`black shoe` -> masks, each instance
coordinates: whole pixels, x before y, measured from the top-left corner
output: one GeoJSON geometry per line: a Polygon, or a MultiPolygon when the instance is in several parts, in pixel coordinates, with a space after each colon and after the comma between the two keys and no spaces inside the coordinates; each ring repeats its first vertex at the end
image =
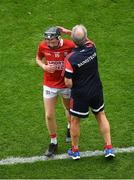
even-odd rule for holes
{"type": "Polygon", "coordinates": [[[66,141],[67,143],[71,142],[71,139],[70,130],[71,129],[67,128],[66,141]]]}
{"type": "Polygon", "coordinates": [[[54,155],[55,155],[56,152],[58,147],[58,144],[56,144],[50,143],[49,146],[48,150],[46,151],[45,156],[50,157],[54,155]]]}

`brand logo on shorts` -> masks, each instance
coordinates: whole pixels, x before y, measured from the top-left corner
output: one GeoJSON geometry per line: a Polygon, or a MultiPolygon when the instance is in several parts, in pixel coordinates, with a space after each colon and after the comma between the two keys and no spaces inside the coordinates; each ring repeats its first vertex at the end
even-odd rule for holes
{"type": "Polygon", "coordinates": [[[48,90],[45,91],[47,95],[50,95],[52,93],[48,90]]]}

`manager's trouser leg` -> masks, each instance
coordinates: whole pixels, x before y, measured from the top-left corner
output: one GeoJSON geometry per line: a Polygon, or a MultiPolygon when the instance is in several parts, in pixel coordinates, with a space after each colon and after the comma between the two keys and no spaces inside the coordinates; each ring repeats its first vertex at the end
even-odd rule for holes
{"type": "Polygon", "coordinates": [[[109,123],[107,119],[104,111],[102,111],[97,114],[95,116],[99,125],[99,128],[102,135],[104,139],[105,145],[111,145],[111,138],[110,131],[110,127],[109,123]]]}
{"type": "Polygon", "coordinates": [[[78,146],[80,134],[80,118],[76,117],[71,115],[71,131],[72,145],[73,146],[77,149],[78,149],[78,146]]]}

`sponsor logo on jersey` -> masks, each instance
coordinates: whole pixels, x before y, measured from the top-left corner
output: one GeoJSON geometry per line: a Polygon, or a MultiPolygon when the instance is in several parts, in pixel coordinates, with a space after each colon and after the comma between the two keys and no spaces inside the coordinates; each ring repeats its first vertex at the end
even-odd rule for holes
{"type": "Polygon", "coordinates": [[[64,68],[64,61],[48,61],[48,65],[54,65],[56,68],[56,70],[63,70],[64,68]]]}

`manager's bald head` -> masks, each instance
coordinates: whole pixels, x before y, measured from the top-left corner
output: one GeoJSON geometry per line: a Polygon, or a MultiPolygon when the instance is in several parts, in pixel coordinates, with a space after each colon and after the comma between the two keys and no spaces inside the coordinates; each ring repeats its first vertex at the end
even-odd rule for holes
{"type": "Polygon", "coordinates": [[[82,25],[77,25],[73,27],[72,31],[71,36],[76,45],[80,46],[85,44],[85,43],[87,40],[87,32],[86,28],[82,25]]]}

